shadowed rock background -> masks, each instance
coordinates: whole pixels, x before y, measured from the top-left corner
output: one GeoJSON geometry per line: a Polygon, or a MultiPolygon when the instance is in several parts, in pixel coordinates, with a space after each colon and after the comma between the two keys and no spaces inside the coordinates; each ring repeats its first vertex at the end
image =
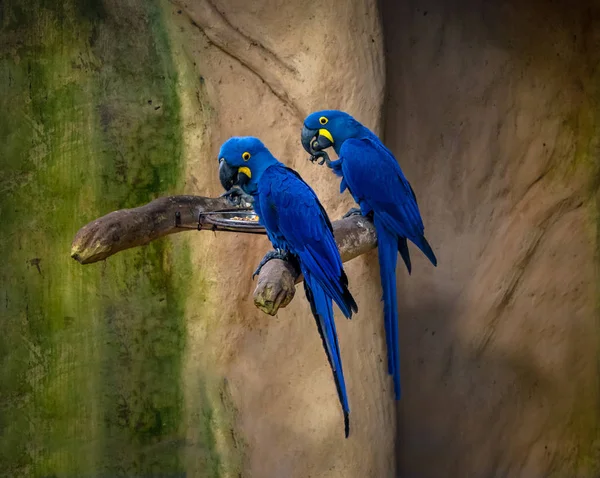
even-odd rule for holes
{"type": "Polygon", "coordinates": [[[0,5],[0,255],[0,467],[7,476],[387,477],[510,476],[596,477],[600,471],[598,268],[600,92],[600,7],[589,2],[438,0],[253,1],[67,0],[62,2],[4,0],[0,5]],[[298,140],[303,115],[320,108],[342,108],[386,138],[416,191],[429,239],[440,261],[435,269],[414,249],[413,276],[399,268],[400,324],[404,397],[396,405],[385,368],[385,348],[376,250],[345,265],[361,312],[351,321],[337,320],[351,407],[351,437],[346,440],[330,370],[301,287],[291,305],[272,319],[253,306],[251,272],[269,247],[266,237],[191,232],[159,240],[146,247],[125,251],[99,264],[82,266],[68,257],[72,237],[83,224],[112,210],[141,205],[158,196],[179,193],[218,196],[216,152],[230,135],[258,135],[283,162],[297,169],[318,193],[333,219],[353,205],[349,195],[338,195],[338,182],[328,170],[309,164],[298,140]]]}

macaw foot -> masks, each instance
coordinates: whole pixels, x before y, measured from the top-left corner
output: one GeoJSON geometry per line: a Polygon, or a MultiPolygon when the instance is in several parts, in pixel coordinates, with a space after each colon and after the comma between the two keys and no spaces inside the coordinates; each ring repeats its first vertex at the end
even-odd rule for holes
{"type": "Polygon", "coordinates": [[[342,217],[345,218],[357,215],[362,215],[361,209],[359,208],[352,208],[342,217]]]}
{"type": "Polygon", "coordinates": [[[226,198],[229,202],[235,206],[250,207],[253,205],[254,200],[252,196],[244,192],[241,188],[237,186],[233,186],[230,190],[224,193],[220,197],[226,198]]]}
{"type": "Polygon", "coordinates": [[[298,271],[299,269],[297,259],[291,254],[287,251],[280,249],[276,249],[270,251],[265,255],[252,275],[253,280],[260,272],[267,262],[273,259],[279,259],[287,262],[292,264],[298,271]]]}
{"type": "Polygon", "coordinates": [[[321,165],[326,164],[329,168],[333,167],[331,165],[331,161],[327,152],[325,151],[317,151],[308,159],[313,163],[318,161],[317,165],[318,164],[321,165]]]}

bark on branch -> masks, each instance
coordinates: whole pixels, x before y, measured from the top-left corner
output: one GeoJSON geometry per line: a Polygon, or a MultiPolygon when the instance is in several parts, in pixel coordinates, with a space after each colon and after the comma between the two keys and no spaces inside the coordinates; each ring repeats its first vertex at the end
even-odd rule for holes
{"type": "MultiPolygon", "coordinates": [[[[246,233],[264,233],[264,229],[258,225],[250,223],[225,221],[219,211],[235,209],[245,210],[241,207],[235,208],[225,198],[208,198],[196,196],[172,196],[157,199],[141,207],[114,211],[87,224],[78,231],[72,243],[71,257],[83,264],[87,264],[97,262],[125,249],[145,245],[153,240],[172,234],[189,230],[198,230],[199,220],[201,230],[230,231],[246,233]]],[[[302,276],[297,276],[293,267],[287,262],[274,258],[266,264],[261,271],[254,294],[254,304],[267,314],[275,315],[279,309],[288,305],[294,296],[296,284],[302,281],[302,276]]],[[[352,216],[333,222],[334,234],[343,262],[348,261],[376,247],[376,235],[374,227],[368,219],[361,216],[352,216]]]]}
{"type": "MultiPolygon", "coordinates": [[[[303,275],[297,275],[293,266],[288,262],[278,259],[273,259],[265,264],[258,277],[258,282],[254,294],[254,305],[269,315],[275,315],[279,309],[287,306],[293,298],[295,293],[295,285],[303,280],[303,275]]],[[[332,222],[335,238],[343,263],[363,254],[376,247],[377,243],[377,238],[374,226],[370,220],[361,216],[353,216],[332,222]]]]}

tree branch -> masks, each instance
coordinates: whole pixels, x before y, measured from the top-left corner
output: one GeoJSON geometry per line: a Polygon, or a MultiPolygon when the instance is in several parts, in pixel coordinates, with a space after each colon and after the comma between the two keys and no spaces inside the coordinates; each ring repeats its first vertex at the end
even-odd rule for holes
{"type": "MultiPolygon", "coordinates": [[[[257,286],[254,292],[254,302],[256,307],[270,315],[275,315],[279,309],[287,306],[293,298],[295,293],[295,285],[303,280],[303,275],[297,275],[294,267],[288,262],[278,259],[272,259],[264,265],[259,275],[257,286]]],[[[352,216],[332,222],[335,239],[343,262],[349,261],[375,248],[377,244],[377,238],[374,226],[370,220],[362,216],[352,216]]]]}
{"type": "Polygon", "coordinates": [[[247,209],[241,206],[233,206],[226,198],[208,198],[196,196],[172,196],[159,198],[141,207],[114,211],[86,225],[78,231],[72,243],[71,257],[83,264],[87,264],[97,262],[125,249],[145,245],[152,241],[167,235],[193,229],[198,231],[199,219],[201,228],[208,228],[215,231],[223,231],[265,233],[264,229],[256,223],[228,222],[224,221],[222,215],[207,215],[199,218],[200,214],[225,210],[240,209],[240,214],[247,209]]]}
{"type": "MultiPolygon", "coordinates": [[[[123,250],[147,244],[152,241],[167,235],[185,231],[202,229],[218,231],[227,231],[265,234],[264,228],[255,222],[228,219],[224,211],[240,211],[239,216],[248,209],[240,206],[233,206],[224,198],[208,198],[196,196],[173,196],[159,198],[141,207],[114,211],[82,227],[77,233],[72,244],[71,257],[84,265],[100,261],[123,250]]],[[[275,315],[279,309],[288,305],[293,298],[296,284],[302,281],[302,276],[298,276],[290,263],[274,258],[262,268],[254,294],[255,305],[267,314],[275,315]]],[[[333,222],[334,235],[343,261],[348,261],[376,247],[376,232],[370,220],[361,216],[353,216],[333,222]]]]}

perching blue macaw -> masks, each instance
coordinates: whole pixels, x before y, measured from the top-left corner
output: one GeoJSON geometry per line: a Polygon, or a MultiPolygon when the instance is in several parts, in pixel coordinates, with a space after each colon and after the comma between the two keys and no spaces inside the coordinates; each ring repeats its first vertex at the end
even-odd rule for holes
{"type": "Polygon", "coordinates": [[[305,120],[301,136],[303,146],[311,155],[311,162],[320,159],[319,165],[325,163],[341,178],[340,193],[347,189],[361,208],[351,210],[346,216],[353,214],[371,215],[377,232],[381,282],[383,291],[385,332],[388,354],[388,371],[393,377],[395,396],[399,400],[401,395],[396,280],[397,251],[399,252],[410,274],[411,265],[407,239],[414,243],[436,267],[437,259],[424,235],[424,227],[413,190],[392,153],[386,148],[377,136],[347,113],[335,110],[324,110],[310,114],[305,120]],[[331,161],[324,150],[332,146],[338,155],[338,160],[331,161]]]}
{"type": "Polygon", "coordinates": [[[232,137],[222,145],[219,155],[219,175],[222,186],[229,192],[235,185],[254,198],[254,208],[276,251],[271,251],[259,265],[254,275],[258,274],[263,265],[272,258],[292,260],[303,274],[305,291],[332,370],[344,416],[345,436],[349,435],[349,406],[335,324],[332,303],[332,298],[349,320],[358,308],[348,288],[348,281],[333,234],[332,226],[327,214],[313,191],[296,172],[278,161],[258,139],[253,137],[232,137]]]}

